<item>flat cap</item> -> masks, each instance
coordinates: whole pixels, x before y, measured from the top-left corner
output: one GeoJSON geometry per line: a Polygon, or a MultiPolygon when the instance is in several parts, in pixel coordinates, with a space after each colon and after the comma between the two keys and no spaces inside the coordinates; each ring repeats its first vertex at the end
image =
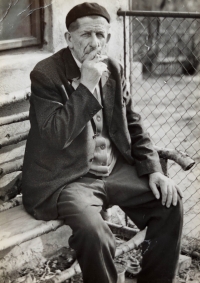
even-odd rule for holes
{"type": "Polygon", "coordinates": [[[69,28],[70,24],[79,18],[85,17],[87,16],[91,16],[95,15],[103,17],[110,23],[110,16],[106,9],[102,6],[96,3],[92,3],[84,2],[84,3],[74,6],[68,13],[66,17],[66,25],[67,29],[69,28]]]}

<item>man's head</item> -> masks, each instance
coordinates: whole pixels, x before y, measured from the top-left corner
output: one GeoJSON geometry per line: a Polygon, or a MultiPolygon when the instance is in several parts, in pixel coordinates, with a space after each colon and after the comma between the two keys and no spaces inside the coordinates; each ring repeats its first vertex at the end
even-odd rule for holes
{"type": "Polygon", "coordinates": [[[65,35],[67,43],[73,54],[80,62],[83,62],[91,51],[97,50],[99,54],[105,54],[106,45],[110,38],[109,27],[110,29],[110,17],[108,13],[105,8],[95,3],[86,3],[88,2],[75,6],[67,15],[66,20],[66,24],[68,31],[65,35]]]}

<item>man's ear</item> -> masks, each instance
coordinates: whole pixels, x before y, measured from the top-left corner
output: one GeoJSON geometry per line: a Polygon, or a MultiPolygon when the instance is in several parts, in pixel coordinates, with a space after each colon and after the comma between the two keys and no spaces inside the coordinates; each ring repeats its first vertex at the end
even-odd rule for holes
{"type": "Polygon", "coordinates": [[[107,42],[105,43],[108,43],[111,37],[111,33],[108,33],[107,38],[107,42]]]}
{"type": "Polygon", "coordinates": [[[65,39],[70,49],[74,48],[73,47],[72,38],[70,33],[68,32],[66,32],[64,36],[65,36],[65,39]]]}

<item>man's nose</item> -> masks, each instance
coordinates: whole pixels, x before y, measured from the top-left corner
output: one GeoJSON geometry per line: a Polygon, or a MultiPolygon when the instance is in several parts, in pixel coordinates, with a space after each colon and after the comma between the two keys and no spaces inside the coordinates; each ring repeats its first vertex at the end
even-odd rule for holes
{"type": "Polygon", "coordinates": [[[96,35],[97,34],[92,34],[91,37],[91,44],[90,42],[91,47],[95,48],[99,47],[99,40],[96,35]]]}

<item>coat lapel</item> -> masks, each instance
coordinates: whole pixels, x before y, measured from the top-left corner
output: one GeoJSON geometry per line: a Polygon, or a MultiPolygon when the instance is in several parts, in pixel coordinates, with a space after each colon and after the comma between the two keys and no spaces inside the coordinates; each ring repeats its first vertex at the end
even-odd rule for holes
{"type": "Polygon", "coordinates": [[[69,48],[67,48],[64,53],[63,60],[64,58],[65,71],[65,75],[67,79],[69,84],[70,94],[74,91],[74,88],[72,86],[72,81],[76,79],[80,78],[80,70],[75,61],[73,57],[69,48]]]}
{"type": "Polygon", "coordinates": [[[102,92],[102,96],[103,102],[104,112],[105,120],[109,128],[110,128],[111,123],[112,119],[114,105],[115,99],[115,88],[116,84],[115,81],[109,78],[109,74],[106,72],[104,72],[101,78],[100,83],[101,88],[102,92]]]}
{"type": "Polygon", "coordinates": [[[80,77],[80,72],[79,68],[76,63],[73,57],[69,48],[67,48],[64,54],[64,62],[65,66],[66,76],[69,80],[71,80],[75,78],[80,77]]]}

